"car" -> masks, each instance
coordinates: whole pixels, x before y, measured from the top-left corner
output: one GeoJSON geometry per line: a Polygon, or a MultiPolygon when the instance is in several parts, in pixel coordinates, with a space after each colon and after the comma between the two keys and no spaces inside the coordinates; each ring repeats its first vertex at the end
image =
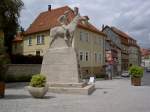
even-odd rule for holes
{"type": "Polygon", "coordinates": [[[150,72],[150,67],[146,67],[146,72],[150,72]]]}
{"type": "Polygon", "coordinates": [[[123,71],[121,75],[123,77],[129,77],[130,76],[128,71],[123,71]]]}

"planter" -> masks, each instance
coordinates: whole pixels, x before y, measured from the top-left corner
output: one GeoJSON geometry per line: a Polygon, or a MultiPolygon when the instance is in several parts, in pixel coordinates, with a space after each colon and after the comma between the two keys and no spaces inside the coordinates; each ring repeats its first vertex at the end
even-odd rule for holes
{"type": "Polygon", "coordinates": [[[35,98],[43,98],[47,92],[48,90],[48,86],[42,87],[36,87],[28,86],[27,88],[30,94],[35,98]]]}
{"type": "Polygon", "coordinates": [[[131,84],[135,86],[141,86],[141,77],[131,77],[131,84]]]}
{"type": "Polygon", "coordinates": [[[5,93],[5,83],[1,81],[0,82],[0,96],[3,97],[4,97],[5,93]]]}

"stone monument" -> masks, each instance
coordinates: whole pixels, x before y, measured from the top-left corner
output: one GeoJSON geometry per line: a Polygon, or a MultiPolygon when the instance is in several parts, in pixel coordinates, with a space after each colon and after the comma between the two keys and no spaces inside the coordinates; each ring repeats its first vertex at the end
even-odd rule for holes
{"type": "Polygon", "coordinates": [[[52,38],[52,41],[50,42],[50,46],[43,58],[42,66],[41,70],[41,74],[42,74],[46,75],[48,84],[49,84],[49,90],[50,92],[61,93],[81,94],[91,94],[95,89],[94,85],[93,84],[89,85],[85,82],[83,82],[80,78],[79,68],[77,58],[76,52],[72,45],[73,34],[76,28],[79,21],[81,20],[85,20],[85,18],[81,16],[80,15],[78,12],[78,8],[74,8],[75,17],[73,19],[69,24],[66,23],[67,15],[70,12],[68,11],[63,14],[65,15],[60,16],[58,19],[59,23],[60,21],[61,26],[57,26],[51,29],[50,32],[50,38],[52,38]]]}

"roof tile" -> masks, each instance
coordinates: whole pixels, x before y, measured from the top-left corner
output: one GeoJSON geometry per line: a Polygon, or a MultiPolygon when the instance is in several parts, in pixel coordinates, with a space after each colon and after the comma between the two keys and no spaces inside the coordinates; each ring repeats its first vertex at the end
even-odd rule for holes
{"type": "MultiPolygon", "coordinates": [[[[73,18],[75,16],[72,9],[70,7],[66,6],[62,7],[55,9],[50,10],[40,13],[38,17],[37,17],[26,31],[25,34],[26,35],[39,32],[46,31],[47,31],[56,26],[60,25],[57,20],[59,16],[64,14],[65,11],[71,10],[68,16],[68,22],[70,22],[73,18]]],[[[82,24],[80,21],[78,24],[78,28],[79,27],[89,30],[93,32],[98,33],[105,36],[105,34],[99,30],[90,23],[86,24],[82,24]]]]}

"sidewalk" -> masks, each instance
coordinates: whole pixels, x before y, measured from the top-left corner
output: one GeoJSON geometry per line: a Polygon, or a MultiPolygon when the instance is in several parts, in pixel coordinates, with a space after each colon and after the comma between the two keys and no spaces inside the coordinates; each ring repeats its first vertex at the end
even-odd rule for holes
{"type": "Polygon", "coordinates": [[[48,93],[46,97],[43,99],[33,99],[24,88],[24,84],[14,84],[12,85],[16,87],[13,87],[9,85],[9,88],[7,88],[6,93],[5,99],[0,99],[0,112],[149,112],[150,110],[150,86],[145,86],[137,87],[131,86],[130,81],[129,79],[123,78],[121,79],[105,80],[96,82],[96,90],[93,94],[89,96],[83,95],[74,95],[56,94],[48,93]]]}

